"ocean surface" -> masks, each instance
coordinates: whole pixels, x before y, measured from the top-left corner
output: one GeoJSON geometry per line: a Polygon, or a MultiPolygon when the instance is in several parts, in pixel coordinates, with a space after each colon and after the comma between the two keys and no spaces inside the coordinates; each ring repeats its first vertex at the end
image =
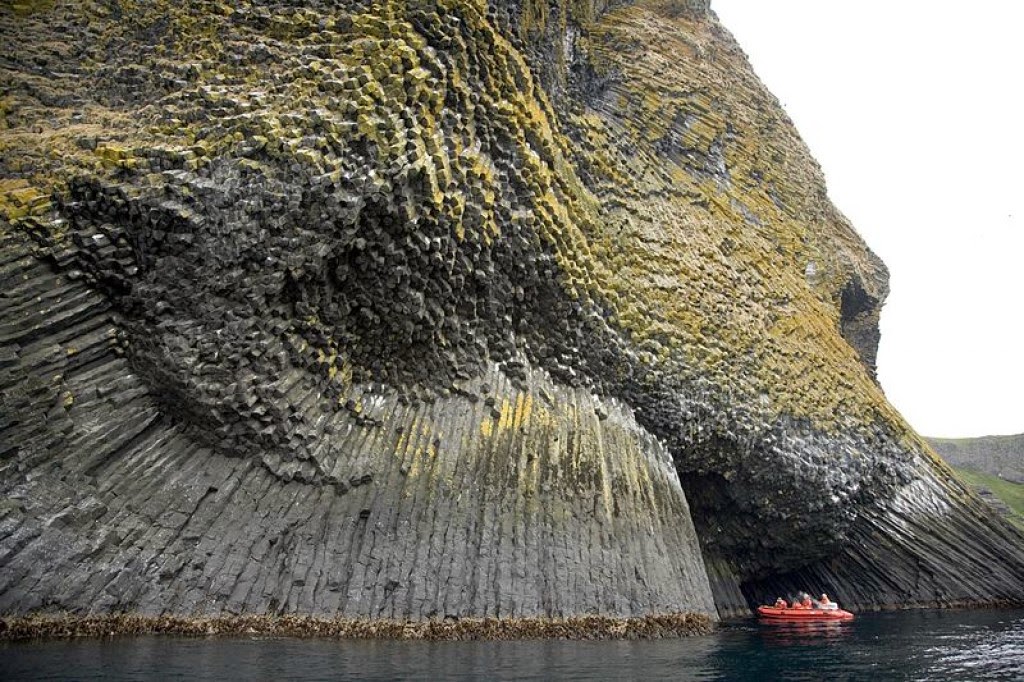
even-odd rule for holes
{"type": "Polygon", "coordinates": [[[853,623],[797,626],[760,625],[753,621],[723,625],[714,635],[678,640],[591,642],[557,641],[471,642],[352,641],[254,637],[223,638],[140,637],[0,644],[0,680],[663,680],[1024,680],[1024,610],[990,610],[982,611],[920,611],[860,615],[853,623]]]}

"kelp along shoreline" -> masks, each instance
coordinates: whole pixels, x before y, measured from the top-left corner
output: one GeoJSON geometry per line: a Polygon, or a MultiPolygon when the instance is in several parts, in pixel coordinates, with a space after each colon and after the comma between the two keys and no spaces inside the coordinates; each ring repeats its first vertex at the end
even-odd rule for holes
{"type": "Polygon", "coordinates": [[[255,615],[206,617],[150,616],[132,614],[74,615],[33,615],[0,618],[0,641],[43,639],[148,635],[211,636],[263,636],[446,641],[537,639],[598,640],[670,638],[710,634],[714,628],[712,620],[704,614],[680,613],[629,618],[586,616],[563,618],[470,618],[418,621],[335,619],[290,615],[277,616],[255,615]]]}

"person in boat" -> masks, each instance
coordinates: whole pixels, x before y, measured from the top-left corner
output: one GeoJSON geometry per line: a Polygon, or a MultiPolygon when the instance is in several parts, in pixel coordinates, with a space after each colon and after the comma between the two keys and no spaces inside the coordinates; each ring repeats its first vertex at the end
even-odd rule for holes
{"type": "Polygon", "coordinates": [[[814,608],[809,595],[807,593],[803,593],[801,601],[801,608],[808,609],[814,608]]]}
{"type": "Polygon", "coordinates": [[[833,610],[838,609],[838,605],[830,600],[827,594],[823,593],[818,601],[817,608],[825,610],[833,610]]]}
{"type": "Polygon", "coordinates": [[[784,609],[789,608],[788,602],[779,596],[774,604],[774,608],[780,609],[784,609]]]}

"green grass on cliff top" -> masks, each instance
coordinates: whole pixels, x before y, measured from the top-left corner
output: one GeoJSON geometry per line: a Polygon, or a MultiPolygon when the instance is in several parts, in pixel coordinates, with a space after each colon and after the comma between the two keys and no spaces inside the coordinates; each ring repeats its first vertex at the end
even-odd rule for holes
{"type": "Polygon", "coordinates": [[[992,491],[994,495],[1004,502],[1014,511],[1015,515],[1011,520],[1019,529],[1024,530],[1024,485],[1011,482],[992,475],[959,468],[955,470],[964,481],[973,486],[983,486],[992,491]]]}

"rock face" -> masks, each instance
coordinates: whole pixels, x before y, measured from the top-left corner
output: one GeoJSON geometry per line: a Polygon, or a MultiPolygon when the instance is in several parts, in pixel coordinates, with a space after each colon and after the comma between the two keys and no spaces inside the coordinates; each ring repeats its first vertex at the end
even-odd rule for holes
{"type": "Polygon", "coordinates": [[[704,2],[242,2],[196,2],[183,3],[29,2],[0,11],[5,97],[0,101],[2,269],[0,371],[4,410],[0,449],[0,610],[290,613],[405,618],[702,612],[731,615],[791,587],[828,590],[854,608],[1024,599],[1024,553],[1020,536],[968,492],[888,404],[874,380],[878,309],[887,293],[887,271],[827,199],[821,174],[790,123],[704,2]]]}

